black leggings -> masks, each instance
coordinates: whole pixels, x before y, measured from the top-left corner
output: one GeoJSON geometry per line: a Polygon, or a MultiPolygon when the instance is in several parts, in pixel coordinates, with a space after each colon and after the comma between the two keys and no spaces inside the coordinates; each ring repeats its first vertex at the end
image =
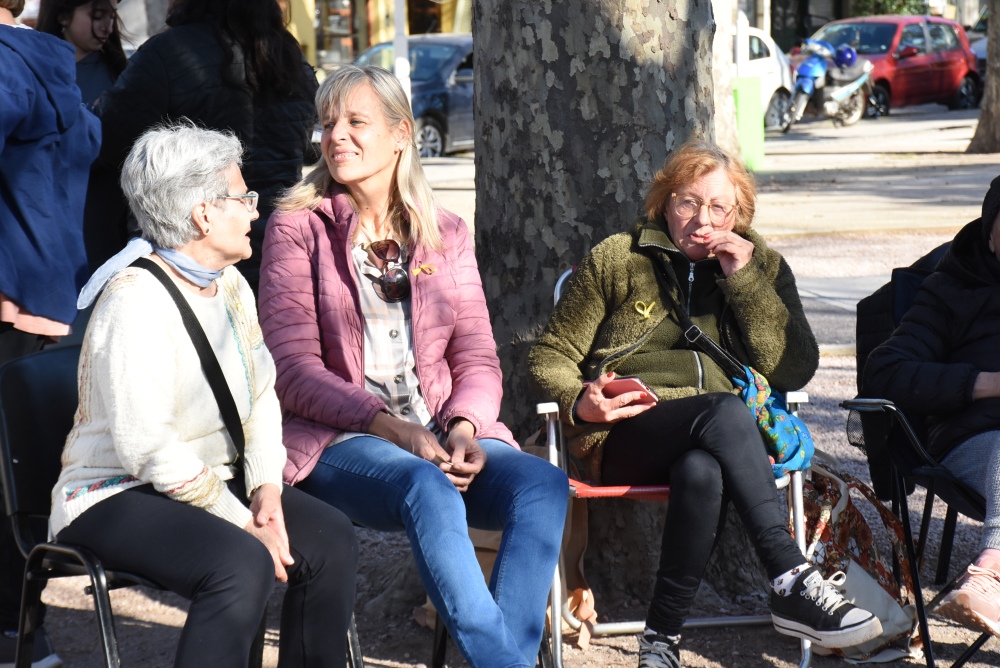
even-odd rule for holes
{"type": "MultiPolygon", "coordinates": [[[[250,649],[275,582],[273,558],[261,542],[245,530],[202,509],[171,500],[146,484],[114,495],[94,505],[59,533],[58,540],[90,548],[106,567],[140,574],[191,601],[174,662],[177,667],[246,668],[250,649]]],[[[292,487],[283,487],[282,506],[294,564],[286,568],[289,579],[281,614],[279,666],[288,668],[345,665],[346,635],[354,604],[358,547],[352,523],[339,511],[292,487]]]]}
{"type": "MultiPolygon", "coordinates": [[[[22,582],[25,566],[25,561],[18,548],[15,540],[11,523],[4,513],[0,518],[0,580],[0,631],[17,631],[22,589],[22,582]]],[[[0,326],[0,366],[7,362],[40,350],[45,340],[42,336],[27,333],[13,328],[10,323],[2,322],[0,326]]],[[[47,532],[44,520],[33,525],[32,530],[40,540],[44,540],[47,532]]],[[[40,606],[41,614],[39,625],[44,617],[44,606],[40,606]]],[[[2,494],[0,496],[0,510],[3,510],[2,494]]]]}
{"type": "Polygon", "coordinates": [[[756,425],[746,405],[737,396],[725,393],[712,393],[657,403],[656,407],[616,425],[607,437],[602,462],[602,480],[607,485],[633,484],[646,485],[670,483],[671,493],[662,540],[660,561],[647,620],[648,627],[664,635],[677,635],[690,609],[722,523],[727,499],[732,501],[765,568],[772,579],[806,562],[787,529],[787,518],[780,505],[767,455],[756,425]]]}

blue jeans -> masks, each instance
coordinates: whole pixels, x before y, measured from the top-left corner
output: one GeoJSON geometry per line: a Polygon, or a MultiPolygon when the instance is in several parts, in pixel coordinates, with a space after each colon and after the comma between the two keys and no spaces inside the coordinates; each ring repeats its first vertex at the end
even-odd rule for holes
{"type": "Polygon", "coordinates": [[[459,492],[438,467],[401,449],[392,443],[374,436],[358,436],[327,448],[311,474],[297,487],[339,509],[359,525],[381,531],[406,531],[424,587],[463,655],[476,668],[534,667],[541,638],[548,595],[561,544],[568,494],[566,474],[543,459],[522,452],[501,441],[487,438],[478,442],[487,455],[487,463],[464,494],[459,492]],[[487,588],[468,533],[468,527],[503,531],[499,553],[487,588]]]}

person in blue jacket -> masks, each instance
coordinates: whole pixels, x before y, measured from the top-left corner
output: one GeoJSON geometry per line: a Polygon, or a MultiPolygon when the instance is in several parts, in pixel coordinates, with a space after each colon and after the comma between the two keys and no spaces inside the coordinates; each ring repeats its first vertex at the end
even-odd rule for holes
{"type": "MultiPolygon", "coordinates": [[[[76,80],[74,50],[64,39],[27,29],[18,29],[14,19],[23,10],[24,0],[0,0],[0,123],[0,364],[40,349],[45,342],[68,333],[75,318],[77,294],[88,277],[83,238],[83,212],[90,167],[98,152],[101,138],[99,121],[84,107],[76,80]]],[[[0,666],[13,662],[24,562],[14,542],[9,521],[0,522],[0,666]]],[[[62,664],[44,634],[36,636],[33,668],[53,668],[62,664]]]]}

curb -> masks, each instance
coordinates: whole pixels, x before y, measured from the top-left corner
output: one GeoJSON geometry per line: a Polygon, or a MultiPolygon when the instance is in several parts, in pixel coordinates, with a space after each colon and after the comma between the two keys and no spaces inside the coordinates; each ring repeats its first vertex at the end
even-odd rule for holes
{"type": "Polygon", "coordinates": [[[835,357],[850,356],[852,357],[856,355],[856,346],[853,344],[819,344],[820,357],[835,357]]]}

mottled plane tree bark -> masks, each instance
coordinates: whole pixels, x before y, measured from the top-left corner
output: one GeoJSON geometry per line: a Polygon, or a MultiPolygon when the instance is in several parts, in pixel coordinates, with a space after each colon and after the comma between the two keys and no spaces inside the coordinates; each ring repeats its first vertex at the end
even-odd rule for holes
{"type": "Polygon", "coordinates": [[[984,92],[980,107],[979,121],[976,132],[966,151],[970,153],[993,153],[1000,152],[1000,20],[994,18],[1000,16],[1000,0],[988,0],[991,19],[988,24],[987,62],[984,92]]]}
{"type": "MultiPolygon", "coordinates": [[[[552,290],[557,277],[608,235],[628,229],[643,214],[643,199],[654,172],[662,166],[669,151],[691,137],[713,138],[712,42],[715,31],[711,0],[474,0],[476,222],[477,253],[505,379],[504,419],[522,440],[538,426],[526,368],[527,355],[552,310],[552,290]]],[[[619,592],[602,606],[647,600],[659,550],[662,507],[615,502],[596,506],[591,511],[590,581],[598,592],[619,592]]],[[[759,570],[747,565],[745,537],[721,541],[724,555],[731,555],[726,580],[750,579],[759,586],[759,570]]]]}

